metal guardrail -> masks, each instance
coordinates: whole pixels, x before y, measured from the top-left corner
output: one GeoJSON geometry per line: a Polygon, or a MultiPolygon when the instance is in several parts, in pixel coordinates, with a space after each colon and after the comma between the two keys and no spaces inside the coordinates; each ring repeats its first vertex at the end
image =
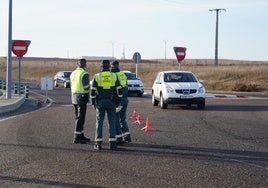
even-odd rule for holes
{"type": "MultiPolygon", "coordinates": [[[[26,96],[24,97],[27,98],[29,97],[29,87],[30,86],[21,84],[20,87],[21,88],[18,88],[18,84],[16,81],[14,84],[14,88],[13,88],[14,90],[14,94],[22,94],[26,96]],[[20,93],[19,92],[20,90],[20,93]]],[[[2,90],[6,90],[6,82],[5,80],[1,80],[0,78],[0,89],[2,90]]],[[[3,93],[2,94],[3,96],[3,93]]]]}

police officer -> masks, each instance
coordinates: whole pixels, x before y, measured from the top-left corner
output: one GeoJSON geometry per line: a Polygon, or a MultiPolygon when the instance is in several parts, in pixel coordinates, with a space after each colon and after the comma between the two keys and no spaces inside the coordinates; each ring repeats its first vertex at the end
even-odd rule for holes
{"type": "Polygon", "coordinates": [[[75,120],[75,127],[74,138],[73,143],[80,144],[85,144],[90,141],[90,139],[85,137],[84,134],[84,124],[86,115],[87,105],[87,104],[89,100],[89,92],[90,86],[89,77],[90,77],[88,73],[85,69],[86,65],[86,59],[81,59],[78,63],[78,67],[71,73],[70,78],[71,94],[72,98],[72,103],[74,108],[75,120]]]}
{"type": "Polygon", "coordinates": [[[128,97],[127,99],[128,93],[127,78],[125,74],[119,70],[119,62],[117,61],[112,62],[111,71],[112,72],[116,73],[122,87],[122,95],[121,104],[122,108],[118,113],[117,111],[116,128],[117,132],[116,133],[117,139],[117,143],[120,144],[123,142],[131,142],[131,138],[129,128],[126,119],[126,112],[128,104],[128,97]],[[122,137],[123,135],[123,139],[122,141],[122,137]]]}
{"type": "Polygon", "coordinates": [[[95,145],[95,149],[100,150],[102,149],[103,133],[103,123],[106,111],[107,113],[109,125],[109,141],[110,149],[112,150],[116,149],[116,136],[115,138],[116,133],[115,128],[116,112],[116,108],[120,103],[122,95],[121,87],[120,82],[117,78],[116,74],[112,73],[110,70],[110,60],[102,60],[102,71],[94,75],[92,86],[91,97],[93,106],[96,111],[96,122],[95,145]]]}

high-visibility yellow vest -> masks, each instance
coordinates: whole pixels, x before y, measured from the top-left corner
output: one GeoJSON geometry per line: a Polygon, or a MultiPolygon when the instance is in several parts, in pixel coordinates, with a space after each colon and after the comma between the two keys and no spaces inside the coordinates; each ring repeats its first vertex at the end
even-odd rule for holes
{"type": "Polygon", "coordinates": [[[121,87],[125,87],[127,84],[127,79],[126,75],[122,72],[116,72],[117,75],[121,85],[123,86],[121,87]]]}
{"type": "Polygon", "coordinates": [[[110,88],[115,86],[115,84],[117,77],[116,79],[116,74],[113,73],[109,71],[103,71],[105,72],[101,72],[97,74],[96,73],[96,77],[95,79],[98,85],[98,87],[103,87],[103,89],[110,89],[110,88]]]}
{"type": "Polygon", "coordinates": [[[82,79],[85,74],[89,74],[82,68],[78,67],[77,69],[72,72],[70,76],[71,88],[72,93],[87,93],[90,91],[86,89],[85,89],[82,82],[82,79]]]}

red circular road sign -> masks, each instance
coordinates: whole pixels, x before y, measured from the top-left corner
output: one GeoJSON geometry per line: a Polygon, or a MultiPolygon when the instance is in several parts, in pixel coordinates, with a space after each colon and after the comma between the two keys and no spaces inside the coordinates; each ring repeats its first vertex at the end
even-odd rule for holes
{"type": "Polygon", "coordinates": [[[28,49],[28,45],[26,41],[22,40],[15,40],[17,41],[13,41],[12,46],[12,52],[18,57],[24,57],[22,56],[26,54],[28,49]]]}
{"type": "Polygon", "coordinates": [[[174,50],[178,61],[180,61],[184,60],[184,59],[186,55],[186,48],[182,47],[174,47],[174,50]]]}

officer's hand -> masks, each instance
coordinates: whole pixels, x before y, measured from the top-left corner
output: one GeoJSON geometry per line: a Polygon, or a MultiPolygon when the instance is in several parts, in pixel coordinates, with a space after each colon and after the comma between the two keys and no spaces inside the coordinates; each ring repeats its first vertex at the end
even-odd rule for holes
{"type": "Polygon", "coordinates": [[[96,105],[94,103],[92,106],[95,111],[96,109],[96,105]]]}
{"type": "Polygon", "coordinates": [[[115,107],[121,106],[121,103],[117,101],[115,105],[117,106],[115,107]]]}

